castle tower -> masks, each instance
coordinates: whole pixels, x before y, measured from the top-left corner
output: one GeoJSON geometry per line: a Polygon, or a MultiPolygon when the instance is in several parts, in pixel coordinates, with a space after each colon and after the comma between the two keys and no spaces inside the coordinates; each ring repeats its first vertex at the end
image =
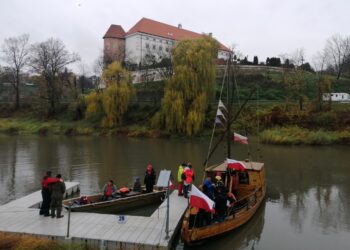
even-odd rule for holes
{"type": "Polygon", "coordinates": [[[125,34],[126,34],[124,30],[120,25],[116,25],[112,24],[109,28],[106,33],[103,37],[104,41],[104,62],[106,66],[114,61],[120,61],[120,62],[124,61],[125,55],[125,34]]]}

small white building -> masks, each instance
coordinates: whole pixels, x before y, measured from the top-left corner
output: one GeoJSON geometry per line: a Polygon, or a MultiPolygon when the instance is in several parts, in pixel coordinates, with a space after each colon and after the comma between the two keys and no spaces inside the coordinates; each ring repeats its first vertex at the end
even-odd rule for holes
{"type": "Polygon", "coordinates": [[[346,93],[324,93],[323,96],[323,101],[329,101],[330,98],[332,100],[330,101],[339,102],[350,102],[350,94],[346,93]]]}

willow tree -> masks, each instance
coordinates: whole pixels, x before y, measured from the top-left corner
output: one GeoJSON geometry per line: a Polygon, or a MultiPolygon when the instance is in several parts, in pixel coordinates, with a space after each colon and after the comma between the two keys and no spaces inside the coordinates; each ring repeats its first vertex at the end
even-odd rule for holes
{"type": "Polygon", "coordinates": [[[202,129],[205,118],[205,112],[207,108],[209,100],[214,88],[216,73],[216,68],[215,59],[217,58],[218,44],[213,38],[204,35],[202,38],[191,40],[184,40],[179,42],[173,51],[173,66],[174,74],[166,83],[164,91],[164,97],[162,101],[161,108],[154,118],[153,122],[164,128],[170,132],[182,132],[191,135],[198,133],[202,129]]]}
{"type": "Polygon", "coordinates": [[[132,84],[132,77],[129,71],[123,68],[119,62],[114,62],[107,67],[103,72],[102,77],[103,81],[106,85],[106,89],[102,92],[102,101],[104,113],[105,115],[102,121],[102,125],[105,127],[113,127],[121,123],[123,114],[127,111],[130,100],[134,92],[132,84]]]}

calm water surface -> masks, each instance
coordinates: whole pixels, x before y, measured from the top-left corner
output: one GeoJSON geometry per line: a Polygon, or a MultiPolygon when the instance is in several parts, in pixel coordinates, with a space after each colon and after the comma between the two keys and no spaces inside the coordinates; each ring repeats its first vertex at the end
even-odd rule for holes
{"type": "MultiPolygon", "coordinates": [[[[238,229],[221,237],[206,241],[202,246],[193,249],[262,249],[266,250],[277,249],[350,249],[350,148],[339,146],[315,147],[306,147],[262,146],[262,159],[257,153],[259,147],[253,143],[248,147],[236,144],[233,149],[236,158],[245,159],[249,150],[254,160],[261,160],[265,162],[268,188],[266,201],[250,222],[238,229]]],[[[81,193],[88,194],[98,192],[108,179],[114,179],[118,186],[131,185],[134,177],[143,175],[147,163],[151,162],[157,171],[166,168],[176,173],[177,165],[184,161],[191,161],[200,178],[201,165],[207,151],[208,144],[207,140],[175,140],[85,137],[12,137],[0,136],[0,205],[39,189],[41,176],[47,169],[62,173],[66,180],[79,181],[81,185],[81,193]]],[[[220,148],[212,161],[224,160],[224,148],[220,148]]],[[[175,248],[182,249],[183,245],[179,243],[175,248]]]]}

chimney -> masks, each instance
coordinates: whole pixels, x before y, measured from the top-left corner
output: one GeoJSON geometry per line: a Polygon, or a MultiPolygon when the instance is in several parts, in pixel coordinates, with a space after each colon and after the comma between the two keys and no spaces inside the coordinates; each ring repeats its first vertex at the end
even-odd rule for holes
{"type": "Polygon", "coordinates": [[[209,37],[212,37],[212,32],[210,32],[209,35],[209,37]]]}
{"type": "Polygon", "coordinates": [[[178,24],[178,28],[181,29],[182,29],[182,24],[180,24],[182,23],[178,24]]]}

